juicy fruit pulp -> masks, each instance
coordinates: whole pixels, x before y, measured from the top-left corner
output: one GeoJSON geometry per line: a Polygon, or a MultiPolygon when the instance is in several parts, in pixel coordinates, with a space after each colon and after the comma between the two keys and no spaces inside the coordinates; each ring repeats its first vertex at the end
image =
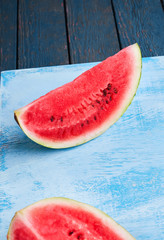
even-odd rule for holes
{"type": "Polygon", "coordinates": [[[96,137],[101,134],[121,117],[131,102],[136,92],[139,82],[141,74],[141,54],[138,44],[134,44],[122,50],[113,56],[108,58],[94,67],[82,74],[73,81],[62,86],[50,92],[24,107],[15,111],[15,117],[18,123],[27,136],[36,142],[45,146],[53,148],[63,148],[78,145],[88,141],[96,137]]]}
{"type": "Polygon", "coordinates": [[[48,199],[42,200],[19,211],[15,215],[11,222],[7,236],[8,240],[53,240],[51,239],[60,240],[116,240],[134,240],[134,238],[123,228],[119,225],[111,218],[101,211],[89,205],[72,200],[64,198],[52,198],[48,199]]]}

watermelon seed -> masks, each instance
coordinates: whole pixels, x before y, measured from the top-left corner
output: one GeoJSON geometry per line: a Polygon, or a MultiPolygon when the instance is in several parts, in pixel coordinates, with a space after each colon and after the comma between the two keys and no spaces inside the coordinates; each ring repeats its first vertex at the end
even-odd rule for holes
{"type": "Polygon", "coordinates": [[[82,127],[85,125],[82,123],[81,126],[82,127]]]}
{"type": "Polygon", "coordinates": [[[94,107],[93,103],[92,106],[93,107],[94,107]]]}
{"type": "Polygon", "coordinates": [[[107,86],[107,89],[110,90],[112,86],[113,85],[109,83],[107,86]]]}
{"type": "Polygon", "coordinates": [[[117,94],[118,90],[115,88],[113,88],[114,93],[117,94]]]}
{"type": "Polygon", "coordinates": [[[103,107],[101,106],[102,111],[103,109],[103,107]]]}
{"type": "Polygon", "coordinates": [[[95,101],[99,104],[100,104],[100,101],[98,100],[95,101]]]}
{"type": "Polygon", "coordinates": [[[107,92],[105,88],[103,91],[103,95],[106,96],[107,94],[107,92]]]}
{"type": "Polygon", "coordinates": [[[97,120],[96,116],[94,116],[94,120],[97,120]]]}
{"type": "Polygon", "coordinates": [[[63,122],[63,117],[60,118],[61,122],[63,122]]]}
{"type": "Polygon", "coordinates": [[[68,235],[70,236],[75,232],[73,230],[69,232],[68,235]]]}
{"type": "Polygon", "coordinates": [[[106,101],[107,105],[109,102],[107,99],[106,101]]]}
{"type": "Polygon", "coordinates": [[[51,121],[52,123],[54,121],[54,117],[52,115],[50,119],[51,121]]]}
{"type": "Polygon", "coordinates": [[[89,120],[85,121],[88,123],[86,124],[89,124],[89,120]]]}
{"type": "Polygon", "coordinates": [[[78,234],[77,239],[82,239],[83,235],[82,234],[78,234]]]}
{"type": "Polygon", "coordinates": [[[112,101],[112,97],[110,96],[109,100],[112,101]]]}

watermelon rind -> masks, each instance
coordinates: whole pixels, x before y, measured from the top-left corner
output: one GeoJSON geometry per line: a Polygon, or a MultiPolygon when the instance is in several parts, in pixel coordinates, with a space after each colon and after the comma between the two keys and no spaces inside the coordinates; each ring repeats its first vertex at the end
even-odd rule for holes
{"type": "Polygon", "coordinates": [[[16,212],[10,224],[9,229],[7,235],[7,239],[10,240],[15,240],[13,237],[13,231],[12,227],[16,218],[20,218],[29,228],[35,235],[38,239],[42,240],[46,240],[43,237],[39,236],[39,234],[31,224],[30,221],[30,211],[33,209],[53,204],[54,205],[58,205],[58,204],[63,206],[72,207],[78,208],[79,210],[83,210],[92,214],[96,217],[101,220],[103,225],[104,225],[110,229],[114,232],[123,240],[135,240],[135,239],[128,231],[115,221],[108,215],[102,211],[88,204],[84,203],[78,201],[63,197],[54,197],[50,198],[47,198],[34,203],[16,212]]]}
{"type": "Polygon", "coordinates": [[[58,149],[61,148],[65,148],[77,146],[87,142],[101,135],[118,120],[125,112],[131,103],[135,95],[140,82],[142,66],[142,57],[139,45],[136,43],[130,46],[134,53],[135,54],[136,62],[135,74],[132,77],[132,85],[130,90],[126,97],[127,98],[123,100],[122,105],[115,115],[111,115],[107,121],[93,131],[78,137],[72,139],[60,141],[55,141],[40,138],[32,132],[29,131],[24,124],[21,118],[21,115],[27,110],[28,106],[23,107],[15,111],[14,114],[15,119],[20,127],[23,131],[30,139],[39,144],[49,148],[54,148],[58,149]]]}

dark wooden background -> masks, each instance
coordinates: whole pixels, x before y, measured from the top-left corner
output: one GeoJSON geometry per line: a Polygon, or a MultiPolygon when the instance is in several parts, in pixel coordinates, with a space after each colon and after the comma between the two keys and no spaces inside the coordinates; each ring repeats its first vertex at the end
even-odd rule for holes
{"type": "Polygon", "coordinates": [[[137,41],[141,48],[143,57],[156,56],[164,55],[164,0],[32,0],[0,0],[0,71],[4,70],[35,67],[66,64],[78,63],[96,61],[100,61],[113,54],[125,47],[137,41]]]}

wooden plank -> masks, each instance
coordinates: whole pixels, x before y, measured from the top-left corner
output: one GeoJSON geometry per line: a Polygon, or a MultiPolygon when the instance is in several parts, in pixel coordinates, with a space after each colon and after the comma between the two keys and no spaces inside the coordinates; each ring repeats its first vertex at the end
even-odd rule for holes
{"type": "Polygon", "coordinates": [[[80,1],[74,0],[66,0],[67,25],[68,29],[68,36],[70,47],[70,53],[71,63],[77,63],[95,61],[99,61],[104,59],[120,50],[119,45],[112,9],[111,1],[103,0],[92,0],[88,1],[78,0],[80,1]]]}
{"type": "Polygon", "coordinates": [[[65,17],[64,13],[63,0],[44,0],[40,1],[24,0],[19,0],[19,36],[18,67],[20,68],[24,68],[46,66],[52,65],[67,64],[68,62],[68,55],[66,34],[65,23],[65,17]]]}
{"type": "Polygon", "coordinates": [[[138,42],[141,48],[143,56],[149,56],[164,55],[164,15],[161,2],[160,0],[142,0],[138,1],[132,0],[128,0],[122,1],[118,0],[114,0],[113,3],[117,24],[121,45],[122,48],[126,46],[135,42],[138,42]]]}
{"type": "Polygon", "coordinates": [[[0,71],[12,69],[16,69],[17,48],[17,0],[11,0],[13,1],[7,0],[1,0],[0,3],[0,25],[1,23],[0,30],[0,71]]]}
{"type": "Polygon", "coordinates": [[[164,11],[164,0],[161,0],[161,4],[164,11]]]}

